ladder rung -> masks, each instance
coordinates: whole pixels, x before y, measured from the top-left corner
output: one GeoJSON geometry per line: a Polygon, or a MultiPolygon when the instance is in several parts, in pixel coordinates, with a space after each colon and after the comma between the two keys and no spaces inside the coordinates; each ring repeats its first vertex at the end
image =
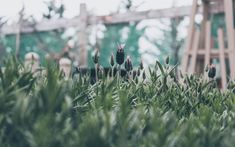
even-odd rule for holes
{"type": "MultiPolygon", "coordinates": [[[[216,58],[219,57],[219,49],[211,49],[210,51],[210,55],[212,58],[216,58]]],[[[205,49],[200,49],[197,51],[197,55],[202,56],[204,56],[206,52],[205,49]]],[[[225,57],[228,57],[228,54],[232,52],[233,52],[233,51],[226,49],[225,49],[224,53],[225,51],[225,57]]],[[[187,55],[192,55],[192,51],[191,51],[187,53],[189,54],[187,55]]]]}

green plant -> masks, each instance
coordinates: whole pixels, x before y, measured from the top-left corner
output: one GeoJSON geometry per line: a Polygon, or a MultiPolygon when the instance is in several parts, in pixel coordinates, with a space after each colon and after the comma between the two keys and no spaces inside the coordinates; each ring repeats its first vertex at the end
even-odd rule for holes
{"type": "MultiPolygon", "coordinates": [[[[56,146],[60,147],[69,146],[76,146],[89,147],[100,146],[105,147],[138,146],[142,147],[163,146],[233,146],[234,142],[235,124],[233,120],[235,119],[235,98],[234,91],[235,83],[231,81],[226,91],[221,91],[215,86],[213,81],[207,81],[201,76],[187,76],[178,79],[175,73],[175,68],[169,65],[169,58],[164,65],[156,61],[156,66],[148,71],[141,65],[135,78],[131,77],[127,79],[120,76],[100,77],[94,85],[90,84],[90,75],[79,75],[72,79],[66,80],[61,77],[57,67],[52,63],[48,63],[45,68],[47,75],[35,75],[29,72],[14,58],[5,61],[5,71],[0,70],[0,145],[6,147],[32,147],[43,146],[47,147],[56,146]],[[144,74],[146,79],[142,80],[144,74]]],[[[131,68],[129,73],[133,72],[131,68]]]]}

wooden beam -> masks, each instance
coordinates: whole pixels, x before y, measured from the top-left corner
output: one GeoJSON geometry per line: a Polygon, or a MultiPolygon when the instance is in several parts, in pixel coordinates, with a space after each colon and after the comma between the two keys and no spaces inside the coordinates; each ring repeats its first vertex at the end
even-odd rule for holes
{"type": "Polygon", "coordinates": [[[186,53],[191,50],[192,45],[193,41],[194,31],[195,30],[194,27],[194,22],[195,16],[197,12],[197,0],[193,0],[192,11],[190,15],[190,23],[188,29],[188,38],[186,43],[185,54],[183,58],[182,65],[182,72],[184,75],[187,71],[189,58],[189,55],[186,53]]]}
{"type": "Polygon", "coordinates": [[[205,39],[206,33],[205,35],[206,30],[205,32],[206,28],[206,23],[208,20],[209,13],[208,15],[209,11],[209,4],[207,2],[203,2],[202,6],[203,8],[203,13],[202,11],[203,15],[203,19],[201,25],[201,29],[200,42],[199,44],[200,48],[205,48],[205,39]]]}
{"type": "MultiPolygon", "coordinates": [[[[21,33],[25,33],[38,32],[54,30],[62,28],[77,27],[79,25],[79,21],[80,21],[79,17],[77,17],[70,19],[62,18],[54,20],[47,20],[43,19],[43,20],[39,22],[34,24],[32,22],[31,24],[27,23],[22,23],[21,26],[21,33]]],[[[12,34],[16,34],[18,26],[18,24],[14,24],[10,25],[5,25],[2,27],[0,32],[3,34],[7,35],[12,34]]]]}
{"type": "MultiPolygon", "coordinates": [[[[210,52],[210,57],[213,58],[219,58],[219,49],[211,49],[210,52]]],[[[206,53],[205,49],[198,49],[197,54],[199,56],[204,56],[204,58],[206,53]]],[[[231,51],[227,49],[224,50],[225,57],[228,57],[229,55],[232,51],[231,51]]],[[[192,51],[191,51],[187,54],[192,55],[192,51]]]]}
{"type": "Polygon", "coordinates": [[[221,75],[221,77],[222,89],[226,89],[227,82],[226,75],[226,68],[225,59],[224,50],[225,52],[224,45],[224,36],[223,31],[220,27],[220,29],[218,29],[218,37],[219,45],[220,57],[219,55],[220,59],[221,75]]]}
{"type": "Polygon", "coordinates": [[[225,18],[226,25],[228,38],[228,46],[229,50],[233,50],[234,51],[229,54],[230,70],[230,76],[233,80],[235,77],[235,67],[234,69],[235,61],[235,48],[234,39],[235,41],[234,34],[234,24],[233,19],[234,21],[233,14],[233,1],[231,0],[224,0],[225,14],[226,17],[225,18]]]}
{"type": "Polygon", "coordinates": [[[212,22],[208,21],[206,23],[206,32],[205,36],[206,34],[205,43],[205,66],[210,65],[210,57],[211,43],[211,23],[212,22]]]}
{"type": "Polygon", "coordinates": [[[163,9],[153,10],[138,12],[130,12],[122,14],[116,14],[104,16],[99,16],[92,18],[91,16],[89,20],[88,19],[89,24],[95,21],[96,22],[102,23],[105,24],[112,24],[123,23],[139,21],[146,19],[151,19],[168,18],[172,18],[186,16],[189,14],[190,14],[191,9],[192,8],[188,6],[184,6],[182,7],[169,8],[163,9]]]}
{"type": "MultiPolygon", "coordinates": [[[[183,6],[185,7],[181,7],[162,9],[152,10],[148,11],[134,12],[130,12],[122,14],[115,14],[103,16],[88,16],[87,21],[88,26],[89,24],[100,23],[109,25],[110,24],[125,23],[133,21],[138,21],[136,22],[146,19],[152,19],[169,18],[187,16],[190,14],[192,7],[190,6],[183,6]]],[[[21,28],[21,33],[29,33],[39,31],[37,32],[54,30],[62,28],[77,27],[79,26],[80,18],[76,17],[71,19],[62,18],[54,20],[43,20],[34,24],[34,23],[28,24],[30,23],[22,23],[21,28]]],[[[15,22],[15,24],[9,25],[4,25],[1,29],[0,27],[0,32],[3,34],[16,34],[18,26],[15,22]]],[[[211,13],[219,13],[224,11],[215,7],[214,7],[211,9],[211,13]]],[[[202,13],[202,8],[199,8],[199,13],[202,13]]]]}
{"type": "Polygon", "coordinates": [[[87,66],[87,57],[88,53],[86,52],[88,52],[87,47],[87,32],[86,34],[87,28],[87,15],[88,17],[86,6],[85,4],[81,4],[80,7],[80,19],[79,24],[78,41],[78,49],[76,53],[75,54],[80,56],[78,57],[76,57],[76,61],[78,61],[78,65],[81,67],[83,67],[87,66]]]}
{"type": "Polygon", "coordinates": [[[196,64],[197,56],[198,48],[199,46],[200,32],[201,31],[197,30],[196,29],[193,43],[192,54],[191,63],[190,67],[191,65],[190,73],[193,74],[195,73],[196,64]]]}

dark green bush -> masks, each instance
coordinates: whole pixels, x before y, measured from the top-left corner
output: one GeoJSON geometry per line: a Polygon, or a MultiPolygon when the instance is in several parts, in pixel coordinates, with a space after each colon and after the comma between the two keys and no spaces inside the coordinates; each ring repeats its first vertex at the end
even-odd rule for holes
{"type": "Polygon", "coordinates": [[[138,79],[126,79],[119,76],[113,77],[104,77],[91,86],[89,75],[85,76],[78,75],[76,78],[65,80],[61,77],[56,67],[50,64],[46,66],[47,76],[35,76],[31,73],[23,70],[22,66],[14,59],[5,61],[6,70],[0,74],[0,145],[6,147],[63,147],[67,146],[96,147],[137,147],[174,146],[178,147],[201,146],[234,146],[235,128],[235,106],[234,83],[230,82],[228,89],[222,92],[215,85],[214,81],[206,81],[202,77],[194,76],[186,76],[182,79],[176,78],[174,70],[167,65],[162,65],[158,62],[155,69],[149,69],[150,76],[144,81],[141,77],[138,79]]]}

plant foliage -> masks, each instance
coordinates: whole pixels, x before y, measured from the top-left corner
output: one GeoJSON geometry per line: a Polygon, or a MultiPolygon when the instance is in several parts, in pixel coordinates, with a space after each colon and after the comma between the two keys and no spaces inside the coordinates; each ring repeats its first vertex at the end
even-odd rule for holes
{"type": "Polygon", "coordinates": [[[145,80],[140,77],[134,79],[123,78],[119,76],[111,77],[101,76],[95,84],[90,84],[90,75],[79,75],[68,80],[63,78],[54,64],[48,63],[46,67],[46,76],[40,74],[36,76],[25,69],[14,59],[5,60],[5,71],[0,70],[0,145],[6,147],[39,147],[37,146],[50,147],[54,146],[61,147],[68,146],[95,147],[123,147],[134,146],[138,147],[165,146],[177,147],[202,146],[234,146],[235,122],[235,100],[234,92],[235,84],[230,82],[227,90],[222,92],[217,88],[214,81],[207,81],[198,76],[186,76],[179,79],[175,76],[174,69],[167,64],[163,65],[157,62],[155,68],[149,70],[149,75],[145,80]]]}

